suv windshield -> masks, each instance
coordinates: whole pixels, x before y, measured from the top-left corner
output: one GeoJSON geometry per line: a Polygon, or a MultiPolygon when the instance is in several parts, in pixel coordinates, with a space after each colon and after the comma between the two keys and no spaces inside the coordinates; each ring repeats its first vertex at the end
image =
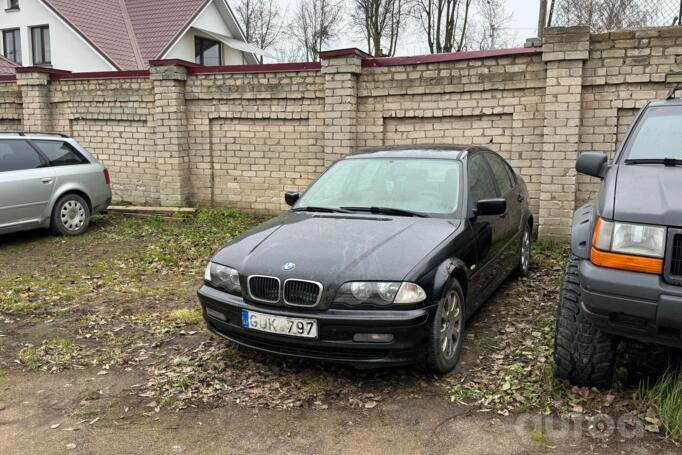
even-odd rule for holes
{"type": "Polygon", "coordinates": [[[682,114],[682,108],[678,106],[658,107],[649,108],[644,116],[638,124],[626,148],[625,158],[629,160],[654,159],[682,159],[682,114]]]}
{"type": "Polygon", "coordinates": [[[337,162],[310,187],[293,208],[313,207],[359,209],[376,207],[431,214],[450,214],[457,210],[460,198],[460,173],[461,163],[455,160],[394,158],[352,158],[337,162]]]}

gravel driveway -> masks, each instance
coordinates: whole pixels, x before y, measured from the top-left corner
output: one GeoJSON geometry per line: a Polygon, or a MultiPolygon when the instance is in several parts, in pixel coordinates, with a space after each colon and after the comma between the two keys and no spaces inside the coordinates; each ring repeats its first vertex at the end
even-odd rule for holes
{"type": "Polygon", "coordinates": [[[543,244],[535,247],[536,264],[529,279],[508,280],[468,325],[462,360],[456,371],[444,377],[429,376],[417,368],[362,371],[340,366],[282,358],[233,347],[207,333],[201,320],[195,294],[209,253],[259,220],[233,211],[207,210],[193,218],[167,221],[152,218],[94,217],[89,233],[79,238],[57,238],[40,231],[0,237],[0,453],[307,453],[485,453],[551,451],[574,453],[601,451],[652,453],[677,450],[675,445],[652,432],[642,430],[647,410],[636,398],[636,385],[621,384],[612,392],[574,388],[553,379],[551,352],[553,319],[565,247],[543,244]],[[601,428],[594,416],[602,413],[632,425],[630,434],[601,428]],[[572,416],[577,431],[561,432],[559,415],[572,416]]]}

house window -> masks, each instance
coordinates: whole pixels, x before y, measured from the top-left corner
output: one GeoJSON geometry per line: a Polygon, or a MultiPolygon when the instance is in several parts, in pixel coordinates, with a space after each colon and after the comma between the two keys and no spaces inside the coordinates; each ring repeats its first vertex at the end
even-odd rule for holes
{"type": "Polygon", "coordinates": [[[19,0],[7,0],[7,10],[18,10],[19,8],[19,0]]]}
{"type": "Polygon", "coordinates": [[[217,66],[222,65],[222,50],[220,42],[200,37],[195,37],[195,62],[198,64],[208,66],[217,66]]]}
{"type": "Polygon", "coordinates": [[[2,32],[3,44],[3,54],[7,59],[11,60],[20,65],[21,65],[21,52],[20,29],[12,29],[10,30],[5,30],[2,32]]]}
{"type": "Polygon", "coordinates": [[[49,30],[49,26],[40,26],[36,27],[32,27],[31,30],[33,65],[47,65],[51,64],[51,54],[49,30]]]}

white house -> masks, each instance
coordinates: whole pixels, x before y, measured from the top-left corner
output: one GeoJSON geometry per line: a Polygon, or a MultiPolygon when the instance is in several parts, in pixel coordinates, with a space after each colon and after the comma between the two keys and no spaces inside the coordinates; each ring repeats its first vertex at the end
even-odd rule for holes
{"type": "MultiPolygon", "coordinates": [[[[245,42],[243,33],[226,0],[0,0],[0,49],[4,58],[22,66],[45,66],[77,72],[147,69],[151,59],[180,59],[205,65],[255,64],[259,62],[258,55],[268,55],[256,47],[245,42]]],[[[12,66],[5,61],[0,66],[0,74],[13,72],[12,66]]]]}

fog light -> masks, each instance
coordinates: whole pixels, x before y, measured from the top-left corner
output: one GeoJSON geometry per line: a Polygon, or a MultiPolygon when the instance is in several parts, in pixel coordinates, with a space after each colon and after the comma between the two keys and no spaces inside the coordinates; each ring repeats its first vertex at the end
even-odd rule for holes
{"type": "Polygon", "coordinates": [[[387,343],[392,342],[394,338],[392,334],[367,333],[356,333],[353,338],[353,341],[358,342],[381,343],[387,343]]]}
{"type": "Polygon", "coordinates": [[[226,316],[222,313],[208,307],[206,309],[206,314],[211,317],[222,321],[227,321],[227,320],[226,316]]]}

